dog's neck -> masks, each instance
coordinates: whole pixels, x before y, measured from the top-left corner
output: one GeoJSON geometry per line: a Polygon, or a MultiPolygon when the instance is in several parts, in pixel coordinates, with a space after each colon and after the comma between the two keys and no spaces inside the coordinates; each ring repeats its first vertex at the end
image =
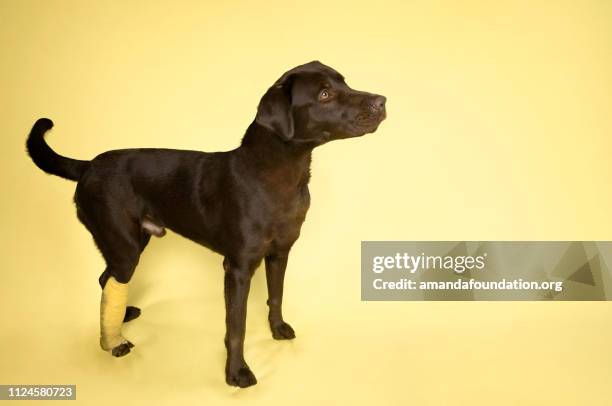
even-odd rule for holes
{"type": "Polygon", "coordinates": [[[258,177],[262,180],[285,185],[289,188],[299,188],[307,186],[310,176],[310,168],[313,146],[296,144],[282,140],[279,136],[263,126],[253,122],[247,130],[238,151],[242,160],[252,172],[251,174],[258,177]]]}

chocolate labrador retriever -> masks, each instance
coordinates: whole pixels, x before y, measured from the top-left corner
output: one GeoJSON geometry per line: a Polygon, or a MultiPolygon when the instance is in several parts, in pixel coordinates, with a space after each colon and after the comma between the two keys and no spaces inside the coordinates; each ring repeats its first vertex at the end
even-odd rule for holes
{"type": "Polygon", "coordinates": [[[127,287],[141,255],[151,236],[163,236],[167,228],[224,256],[224,292],[226,307],[226,380],[229,385],[248,387],[258,382],[243,357],[247,300],[251,277],[261,261],[265,259],[270,327],[275,340],[295,338],[293,328],[284,321],[281,310],[285,269],[291,247],[297,239],[310,203],[308,187],[312,149],[331,140],[361,136],[375,131],[386,115],[385,97],[351,89],[337,71],[315,60],[289,70],[269,88],[259,103],[255,119],[248,128],[239,147],[231,151],[209,153],[194,151],[159,149],[129,149],[108,151],[89,161],[71,159],[55,153],[44,140],[44,133],[54,125],[51,120],[43,118],[35,122],[27,141],[27,149],[34,163],[45,172],[78,182],[74,198],[79,219],[91,233],[107,264],[99,280],[103,290],[101,304],[101,347],[118,357],[128,354],[133,345],[121,335],[121,324],[139,316],[140,309],[127,305],[127,287]]]}

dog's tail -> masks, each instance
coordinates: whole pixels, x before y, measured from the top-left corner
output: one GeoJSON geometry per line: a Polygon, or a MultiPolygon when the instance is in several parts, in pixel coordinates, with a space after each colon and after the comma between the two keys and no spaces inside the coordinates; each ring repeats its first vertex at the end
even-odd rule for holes
{"type": "Polygon", "coordinates": [[[28,153],[33,161],[39,168],[48,173],[70,180],[77,181],[85,170],[89,167],[90,163],[89,161],[78,160],[65,157],[58,154],[49,147],[44,138],[45,133],[53,127],[53,122],[47,118],[40,118],[35,123],[28,137],[26,144],[28,153]]]}

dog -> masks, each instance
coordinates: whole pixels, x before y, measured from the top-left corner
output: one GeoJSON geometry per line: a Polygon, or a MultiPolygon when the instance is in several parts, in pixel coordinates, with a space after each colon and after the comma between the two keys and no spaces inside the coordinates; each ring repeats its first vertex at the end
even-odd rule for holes
{"type": "Polygon", "coordinates": [[[116,357],[127,355],[134,345],[121,335],[121,324],[140,316],[140,309],[127,305],[127,289],[142,252],[152,236],[162,237],[167,228],[216,252],[223,255],[227,361],[225,371],[227,384],[244,388],[258,383],[243,357],[247,303],[251,277],[261,262],[265,260],[270,326],[273,338],[280,340],[295,338],[294,330],[284,319],[282,313],[283,284],[289,253],[299,234],[310,204],[309,188],[311,155],[314,148],[333,140],[357,137],[374,132],[386,117],[386,97],[351,89],[337,71],[316,60],[287,71],[271,86],[260,100],[254,120],[247,129],[240,146],[232,151],[207,153],[198,151],[163,149],[128,149],[107,151],[88,161],[68,158],[55,153],[44,140],[44,134],[54,126],[50,119],[42,118],[36,121],[26,142],[28,153],[35,164],[45,172],[77,182],[74,198],[78,218],[90,232],[106,263],[106,268],[99,278],[102,294],[100,311],[101,347],[116,357]]]}

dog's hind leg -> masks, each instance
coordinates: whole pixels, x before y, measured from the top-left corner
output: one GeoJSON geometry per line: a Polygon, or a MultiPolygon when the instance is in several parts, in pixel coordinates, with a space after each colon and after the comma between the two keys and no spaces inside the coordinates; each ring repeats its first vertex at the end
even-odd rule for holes
{"type": "Polygon", "coordinates": [[[104,281],[100,309],[100,344],[103,350],[111,352],[112,355],[119,357],[127,354],[134,345],[122,336],[121,331],[123,322],[133,317],[135,312],[139,315],[139,309],[135,308],[128,313],[127,307],[128,291],[128,283],[133,273],[138,260],[138,255],[129,260],[130,256],[123,252],[121,257],[115,256],[112,261],[107,259],[108,264],[107,268],[101,277],[101,285],[104,281]],[[102,281],[103,278],[107,280],[102,281]]]}
{"type": "Polygon", "coordinates": [[[138,263],[140,255],[148,240],[149,236],[144,236],[136,218],[126,210],[121,210],[115,205],[93,202],[88,202],[87,206],[79,207],[79,218],[91,233],[107,264],[107,268],[99,279],[102,290],[100,313],[100,344],[103,350],[108,351],[113,355],[119,357],[127,354],[134,345],[122,336],[121,331],[122,323],[138,316],[140,310],[134,307],[127,311],[128,284],[138,263]]]}
{"type": "Polygon", "coordinates": [[[121,331],[123,322],[138,315],[139,309],[127,311],[128,283],[131,279],[143,248],[137,234],[130,238],[129,234],[117,232],[112,241],[105,240],[106,244],[99,244],[107,262],[107,268],[103,277],[107,278],[103,287],[100,310],[100,344],[103,350],[108,351],[116,357],[126,355],[134,345],[122,336],[121,331]]]}
{"type": "MultiPolygon", "coordinates": [[[[99,279],[100,284],[103,289],[100,310],[101,347],[106,351],[110,351],[112,355],[118,357],[128,354],[134,345],[122,336],[121,331],[122,323],[130,321],[140,316],[142,310],[133,306],[127,306],[128,290],[128,283],[132,276],[141,254],[149,242],[151,235],[162,236],[166,233],[161,227],[153,232],[147,227],[138,230],[128,228],[116,229],[116,233],[110,234],[107,228],[99,235],[94,234],[94,238],[98,244],[109,265],[99,279]]],[[[131,224],[124,220],[123,224],[131,224]]]]}
{"type": "MultiPolygon", "coordinates": [[[[133,306],[126,306],[125,317],[124,315],[123,323],[128,322],[137,318],[141,315],[141,309],[137,307],[133,306]]],[[[107,269],[99,276],[99,284],[103,290],[108,280],[111,276],[107,269]]]]}
{"type": "Polygon", "coordinates": [[[137,318],[141,315],[141,309],[137,307],[133,306],[126,306],[126,310],[123,322],[128,322],[137,318]]]}
{"type": "Polygon", "coordinates": [[[122,336],[121,331],[122,324],[126,313],[126,309],[128,293],[128,284],[119,282],[111,275],[105,283],[102,295],[100,309],[100,319],[101,333],[100,344],[102,348],[117,357],[126,355],[134,345],[122,336]]]}
{"type": "MultiPolygon", "coordinates": [[[[125,317],[124,315],[123,323],[128,322],[137,318],[141,315],[141,309],[135,306],[126,306],[125,317]]],[[[141,234],[140,246],[141,253],[148,244],[150,240],[151,235],[143,230],[141,234]]],[[[107,268],[99,277],[99,284],[103,290],[107,281],[111,276],[111,275],[107,268]]]]}

